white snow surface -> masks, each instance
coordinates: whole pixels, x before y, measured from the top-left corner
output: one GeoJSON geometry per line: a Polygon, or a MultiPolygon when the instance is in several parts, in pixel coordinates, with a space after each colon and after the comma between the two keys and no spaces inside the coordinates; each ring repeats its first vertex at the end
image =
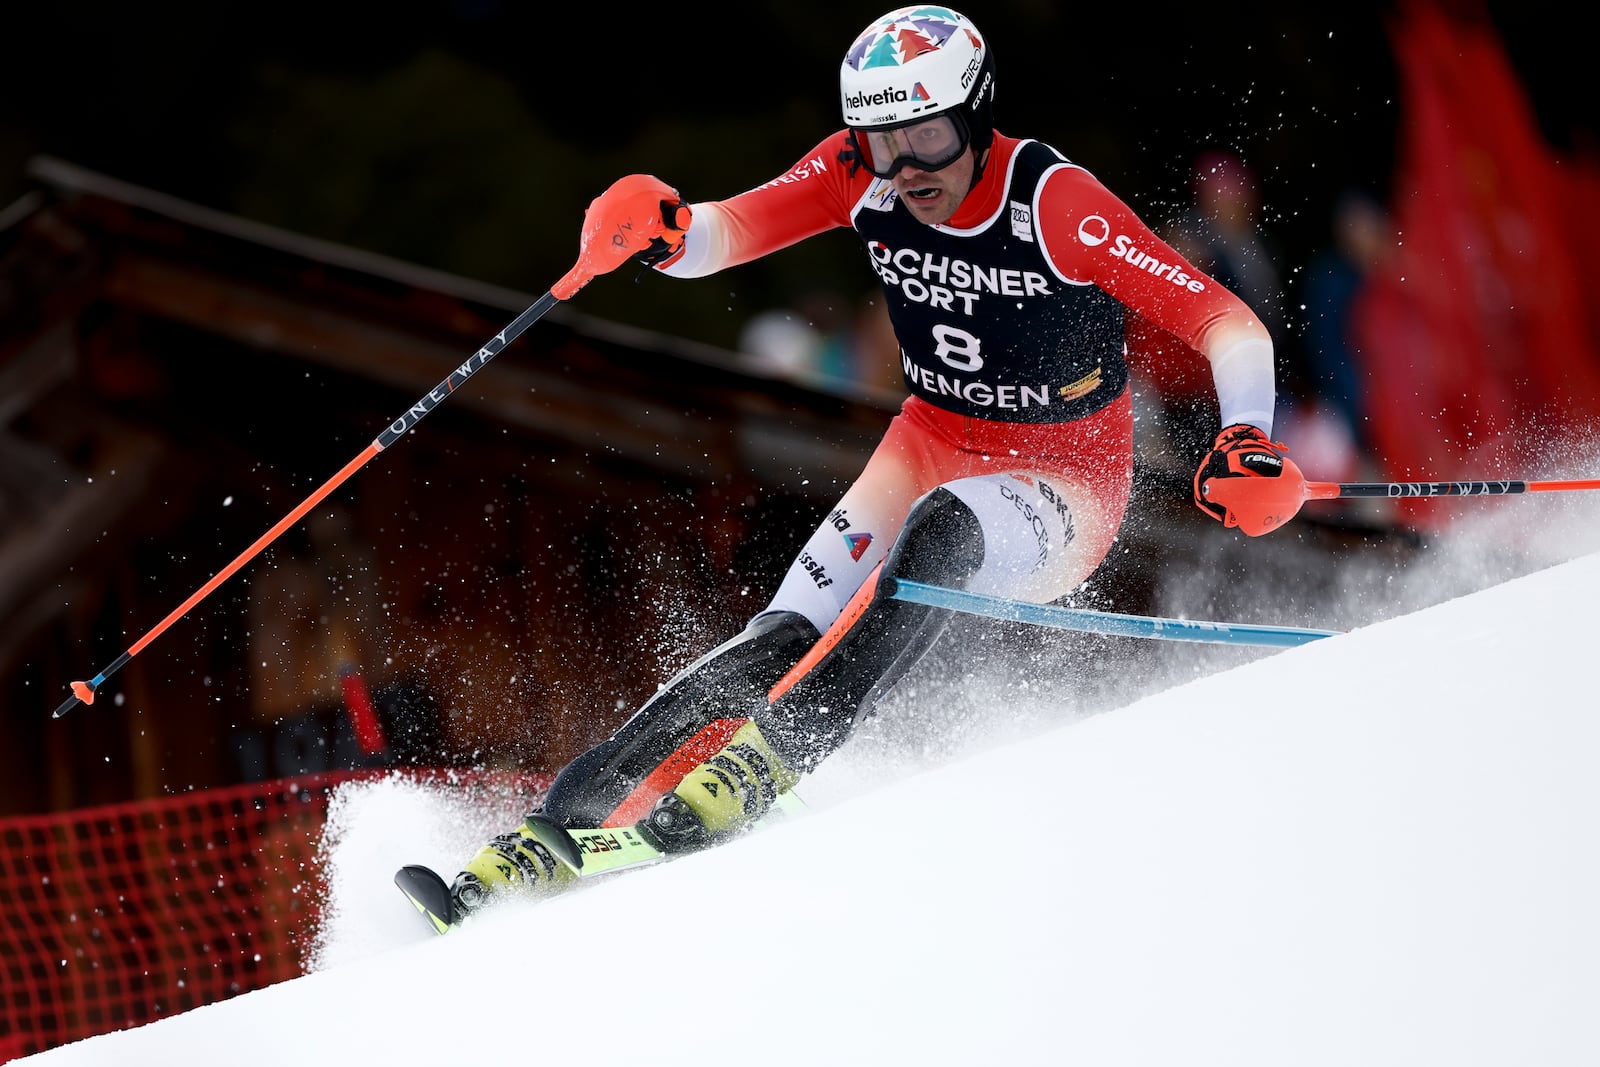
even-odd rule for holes
{"type": "MultiPolygon", "coordinates": [[[[854,741],[800,786],[811,810],[708,852],[598,881],[554,900],[506,902],[445,937],[431,935],[389,881],[398,864],[421,861],[451,873],[486,837],[518,819],[400,779],[345,788],[329,817],[329,912],[311,974],[143,1026],[77,1042],[20,1060],[37,1067],[490,1062],[693,1065],[882,1064],[1571,1065],[1600,1063],[1600,704],[1594,693],[1600,554],[1579,555],[1297,648],[1270,652],[1097,713],[970,736],[959,754],[895,762],[854,741]]],[[[1575,528],[1593,542],[1593,515],[1575,528]]]]}

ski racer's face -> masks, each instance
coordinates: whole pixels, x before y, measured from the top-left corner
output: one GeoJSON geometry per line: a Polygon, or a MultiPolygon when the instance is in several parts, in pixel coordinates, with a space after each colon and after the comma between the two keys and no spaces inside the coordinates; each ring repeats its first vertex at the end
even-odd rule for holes
{"type": "Polygon", "coordinates": [[[946,222],[953,216],[972,186],[975,170],[975,157],[969,146],[956,159],[934,171],[922,170],[908,164],[901,167],[893,177],[893,184],[901,201],[918,221],[928,225],[938,225],[946,222]]]}

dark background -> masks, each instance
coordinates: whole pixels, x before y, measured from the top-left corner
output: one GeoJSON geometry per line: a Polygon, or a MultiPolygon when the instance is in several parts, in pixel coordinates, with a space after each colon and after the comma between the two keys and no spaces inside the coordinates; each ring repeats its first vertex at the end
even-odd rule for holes
{"type": "MultiPolygon", "coordinates": [[[[0,85],[0,204],[24,192],[26,159],[45,153],[229,213],[529,293],[542,291],[572,263],[584,206],[615,178],[634,170],[660,174],[691,200],[724,198],[778,175],[838,124],[835,79],[844,48],[882,9],[872,2],[644,7],[468,1],[403,5],[282,3],[68,4],[8,12],[0,85]]],[[[1085,5],[1024,0],[967,10],[992,41],[998,65],[997,124],[1003,132],[1045,140],[1088,168],[1159,228],[1186,205],[1188,162],[1206,145],[1239,151],[1262,177],[1267,228],[1293,292],[1297,269],[1325,239],[1334,196],[1350,184],[1387,196],[1400,108],[1383,4],[1085,5]]],[[[579,301],[585,311],[730,347],[748,316],[819,289],[854,297],[872,284],[851,238],[841,230],[700,285],[635,283],[630,271],[589,287],[579,301]]],[[[1594,93],[1583,76],[1589,45],[1551,5],[1499,2],[1465,7],[1494,23],[1551,144],[1565,152],[1592,141],[1594,93]]]]}

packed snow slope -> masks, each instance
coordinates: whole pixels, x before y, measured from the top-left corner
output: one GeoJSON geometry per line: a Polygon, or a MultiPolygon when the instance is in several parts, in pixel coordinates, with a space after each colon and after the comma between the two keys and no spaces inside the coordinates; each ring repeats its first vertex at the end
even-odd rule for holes
{"type": "Polygon", "coordinates": [[[452,871],[483,831],[450,800],[396,781],[368,785],[340,799],[335,912],[318,969],[300,978],[136,1029],[100,1036],[28,1058],[40,1067],[95,1065],[516,1062],[581,1064],[1274,1064],[1594,1064],[1600,1056],[1600,880],[1600,738],[1593,625],[1600,555],[1586,555],[1303,647],[1274,652],[1127,705],[851,791],[827,788],[827,764],[814,777],[810,812],[704,854],[611,878],[542,904],[509,903],[442,939],[429,934],[388,881],[397,863],[422,860],[452,871]]]}

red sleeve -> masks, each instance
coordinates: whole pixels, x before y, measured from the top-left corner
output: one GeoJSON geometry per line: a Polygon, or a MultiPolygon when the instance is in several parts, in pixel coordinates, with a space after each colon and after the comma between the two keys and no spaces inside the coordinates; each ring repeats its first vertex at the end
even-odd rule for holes
{"type": "Polygon", "coordinates": [[[846,131],[841,130],[824,140],[781,175],[753,189],[717,203],[726,221],[726,256],[717,269],[753,260],[830,229],[850,226],[852,207],[871,180],[863,169],[852,178],[848,166],[838,158],[846,146],[846,131]]]}
{"type": "Polygon", "coordinates": [[[1210,357],[1244,334],[1266,335],[1265,329],[1242,300],[1194,266],[1157,236],[1133,211],[1088,172],[1072,165],[1050,173],[1041,190],[1038,223],[1046,252],[1063,276],[1074,281],[1092,283],[1119,300],[1133,315],[1172,334],[1194,349],[1210,357]]]}

